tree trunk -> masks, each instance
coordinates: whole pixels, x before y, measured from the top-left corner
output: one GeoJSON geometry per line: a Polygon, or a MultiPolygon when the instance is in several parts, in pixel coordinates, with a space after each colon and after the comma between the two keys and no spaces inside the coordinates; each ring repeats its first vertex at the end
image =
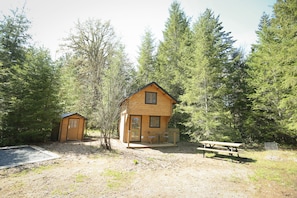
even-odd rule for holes
{"type": "Polygon", "coordinates": [[[101,143],[100,143],[103,148],[107,150],[111,150],[110,135],[109,133],[105,132],[101,133],[103,134],[101,137],[101,143]]]}

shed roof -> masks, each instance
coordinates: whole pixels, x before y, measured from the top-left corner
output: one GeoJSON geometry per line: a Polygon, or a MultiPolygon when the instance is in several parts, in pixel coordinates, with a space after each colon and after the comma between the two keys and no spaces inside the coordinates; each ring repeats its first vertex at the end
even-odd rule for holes
{"type": "Polygon", "coordinates": [[[152,82],[144,86],[139,89],[134,93],[133,93],[124,99],[121,103],[121,104],[125,101],[132,96],[136,94],[147,87],[151,86],[152,85],[156,86],[158,88],[164,93],[168,95],[173,101],[174,104],[178,103],[177,102],[177,100],[172,96],[164,89],[159,85],[155,82],[152,82]]]}
{"type": "Polygon", "coordinates": [[[61,118],[65,118],[73,115],[77,115],[83,117],[85,119],[87,118],[78,113],[74,113],[72,112],[70,113],[65,113],[61,115],[61,118]]]}

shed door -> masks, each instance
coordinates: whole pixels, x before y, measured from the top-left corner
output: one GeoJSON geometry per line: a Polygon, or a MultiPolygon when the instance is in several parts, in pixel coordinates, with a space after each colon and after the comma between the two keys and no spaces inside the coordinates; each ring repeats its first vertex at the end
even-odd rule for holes
{"type": "Polygon", "coordinates": [[[67,140],[78,140],[79,128],[79,119],[77,118],[73,119],[69,119],[68,125],[67,136],[67,140]]]}
{"type": "Polygon", "coordinates": [[[141,141],[141,116],[131,116],[130,123],[130,141],[133,142],[141,141]]]}

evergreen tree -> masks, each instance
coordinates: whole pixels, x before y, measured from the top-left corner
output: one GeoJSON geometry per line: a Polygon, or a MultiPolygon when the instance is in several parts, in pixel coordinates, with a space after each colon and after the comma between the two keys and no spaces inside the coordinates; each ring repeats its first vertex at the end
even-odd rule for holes
{"type": "Polygon", "coordinates": [[[268,15],[264,13],[260,21],[257,33],[258,37],[257,44],[253,45],[252,49],[252,53],[250,54],[248,64],[250,68],[248,72],[250,77],[249,82],[250,87],[252,87],[254,91],[249,95],[252,101],[252,112],[251,127],[253,128],[253,132],[251,135],[252,140],[257,140],[261,142],[268,140],[272,140],[272,137],[276,130],[280,130],[278,124],[269,115],[273,111],[275,111],[274,100],[277,100],[277,98],[273,98],[273,92],[274,88],[270,85],[271,81],[268,73],[273,72],[268,64],[268,59],[270,59],[271,54],[262,54],[263,50],[268,47],[263,45],[264,43],[269,44],[268,43],[272,42],[274,36],[272,31],[270,29],[271,24],[271,20],[268,15]],[[263,101],[264,97],[269,95],[271,100],[270,104],[264,104],[267,103],[263,101]],[[260,56],[264,56],[259,59],[255,58],[260,56]],[[266,105],[271,107],[266,109],[266,105]]]}
{"type": "Polygon", "coordinates": [[[0,21],[0,69],[1,67],[0,74],[0,95],[2,96],[0,100],[0,121],[1,119],[1,114],[5,114],[8,110],[5,107],[9,101],[5,99],[9,99],[9,88],[8,90],[10,84],[9,80],[12,74],[11,69],[13,65],[20,65],[24,62],[26,51],[26,47],[30,38],[31,38],[27,31],[29,27],[30,23],[25,16],[23,11],[16,10],[12,11],[11,15],[5,16],[0,21]]]}
{"type": "MultiPolygon", "coordinates": [[[[20,94],[14,90],[14,86],[12,80],[15,74],[13,67],[18,67],[22,68],[22,66],[25,60],[26,52],[26,48],[31,37],[27,32],[29,27],[30,23],[27,19],[23,11],[16,10],[12,11],[11,15],[5,16],[1,19],[0,24],[0,89],[0,144],[4,145],[8,143],[5,137],[10,136],[4,130],[14,126],[5,126],[3,120],[7,120],[8,113],[14,111],[16,103],[15,101],[17,97],[15,93],[20,94]]],[[[17,88],[18,91],[23,89],[17,88]]],[[[15,130],[14,133],[18,133],[15,130]]]]}
{"type": "Polygon", "coordinates": [[[27,57],[25,62],[23,71],[17,76],[21,76],[22,80],[26,82],[25,84],[24,91],[26,92],[21,100],[22,111],[21,116],[22,120],[21,120],[24,127],[20,135],[22,141],[27,142],[36,142],[45,141],[49,138],[54,125],[59,119],[61,112],[59,104],[58,95],[59,85],[58,74],[51,60],[49,52],[45,50],[41,49],[36,49],[32,48],[27,54],[27,57]]]}
{"type": "Polygon", "coordinates": [[[75,66],[75,60],[77,60],[73,58],[69,55],[65,55],[65,56],[59,59],[56,64],[59,66],[60,80],[60,86],[59,93],[60,103],[63,110],[63,112],[81,112],[82,108],[81,105],[83,102],[81,97],[81,93],[83,93],[83,87],[80,83],[79,79],[79,75],[78,71],[75,66]]]}
{"type": "Polygon", "coordinates": [[[27,142],[37,142],[46,141],[50,136],[54,123],[59,119],[60,109],[57,95],[59,86],[55,69],[51,62],[49,52],[44,50],[31,48],[33,49],[28,50],[26,56],[25,60],[22,66],[16,65],[11,68],[13,74],[11,80],[11,88],[14,92],[10,92],[12,98],[11,98],[9,107],[10,111],[3,117],[3,127],[4,139],[6,140],[6,144],[13,144],[27,142]]]}
{"type": "Polygon", "coordinates": [[[272,27],[276,34],[279,45],[275,58],[278,63],[282,68],[282,80],[281,89],[284,89],[284,95],[282,96],[279,104],[279,108],[283,110],[283,119],[281,123],[287,129],[281,133],[281,138],[288,143],[297,143],[297,125],[296,121],[297,117],[297,103],[296,99],[297,93],[297,58],[296,54],[297,48],[297,33],[297,0],[279,0],[274,7],[274,12],[275,16],[272,20],[272,27]]]}
{"type": "Polygon", "coordinates": [[[232,117],[231,122],[232,129],[230,135],[235,140],[249,142],[251,134],[254,131],[249,129],[253,126],[250,126],[249,124],[251,108],[251,102],[248,97],[248,94],[252,92],[247,82],[248,76],[248,66],[246,63],[243,52],[239,49],[236,49],[231,56],[231,63],[230,67],[226,68],[226,73],[228,74],[223,82],[226,84],[226,108],[230,110],[231,116],[232,117]]]}
{"type": "Polygon", "coordinates": [[[230,126],[230,121],[231,117],[230,110],[227,108],[230,102],[227,96],[227,88],[225,79],[229,77],[228,71],[230,70],[231,64],[229,59],[233,51],[232,45],[234,41],[232,39],[229,32],[225,32],[222,25],[219,21],[219,17],[215,17],[211,10],[207,9],[200,17],[194,25],[193,46],[195,51],[193,52],[194,60],[192,67],[189,68],[191,76],[188,79],[185,93],[181,98],[182,102],[181,107],[190,117],[186,124],[190,134],[193,139],[197,140],[205,138],[220,140],[230,138],[228,133],[232,132],[232,126],[230,126]]]}
{"type": "Polygon", "coordinates": [[[30,26],[30,21],[26,17],[24,12],[18,10],[12,11],[11,15],[3,16],[3,18],[0,22],[0,40],[1,46],[0,44],[1,49],[0,54],[2,65],[2,69],[9,69],[13,65],[22,64],[25,58],[26,50],[25,50],[31,37],[27,32],[30,26]]]}
{"type": "Polygon", "coordinates": [[[0,25],[0,61],[1,65],[0,80],[1,78],[0,87],[1,102],[0,109],[1,113],[0,140],[0,145],[12,145],[26,142],[39,141],[46,141],[52,130],[53,124],[57,119],[60,113],[58,103],[57,93],[58,89],[58,80],[55,68],[51,61],[49,53],[42,49],[38,49],[29,46],[30,35],[27,32],[30,23],[25,16],[23,12],[13,11],[11,16],[5,16],[0,25]]]}
{"type": "Polygon", "coordinates": [[[146,30],[141,44],[140,49],[138,60],[138,67],[137,80],[136,80],[138,87],[141,87],[155,80],[156,71],[155,70],[155,42],[151,31],[150,30],[146,30]]]}
{"type": "MultiPolygon", "coordinates": [[[[156,63],[155,78],[157,83],[172,95],[175,99],[179,101],[182,94],[184,94],[186,84],[184,80],[188,78],[188,69],[187,69],[192,62],[192,49],[191,42],[192,44],[191,36],[190,21],[183,10],[178,2],[174,1],[171,5],[169,12],[169,17],[165,25],[165,29],[163,32],[163,41],[161,41],[158,47],[156,58],[156,63]]],[[[169,127],[173,127],[178,128],[182,131],[184,131],[184,124],[183,124],[189,115],[182,112],[176,107],[173,111],[173,115],[169,123],[169,127]]]]}
{"type": "Polygon", "coordinates": [[[175,98],[178,100],[180,95],[184,94],[184,79],[188,77],[186,76],[187,72],[186,68],[189,61],[191,55],[190,51],[191,39],[191,33],[189,25],[189,20],[186,16],[184,12],[180,7],[180,4],[175,1],[171,5],[169,12],[169,17],[165,25],[165,29],[163,32],[163,36],[164,40],[160,43],[157,54],[157,82],[175,98]]]}
{"type": "Polygon", "coordinates": [[[258,33],[258,44],[254,46],[254,49],[249,58],[249,64],[251,68],[249,72],[251,79],[249,83],[254,88],[254,92],[250,96],[253,100],[253,109],[256,116],[256,123],[259,127],[257,133],[257,138],[261,141],[275,141],[296,142],[297,130],[295,122],[293,121],[296,116],[296,83],[297,65],[295,52],[297,48],[296,38],[297,22],[297,4],[296,0],[290,0],[286,1],[280,0],[274,5],[274,15],[272,19],[267,19],[268,17],[264,15],[261,20],[258,33]]]}

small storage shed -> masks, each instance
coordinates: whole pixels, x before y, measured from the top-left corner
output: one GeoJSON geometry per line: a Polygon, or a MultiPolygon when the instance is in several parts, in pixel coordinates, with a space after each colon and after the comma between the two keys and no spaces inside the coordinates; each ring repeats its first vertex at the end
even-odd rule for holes
{"type": "Polygon", "coordinates": [[[83,116],[77,113],[66,113],[61,116],[61,120],[60,125],[58,140],[61,142],[69,141],[74,140],[83,140],[85,126],[86,118],[83,116]]]}
{"type": "Polygon", "coordinates": [[[120,136],[120,140],[125,143],[130,142],[159,143],[166,142],[171,138],[167,137],[170,136],[168,127],[168,123],[172,115],[173,107],[177,102],[169,93],[159,86],[156,82],[152,82],[143,87],[135,93],[126,98],[121,104],[121,110],[119,128],[120,136]]]}

